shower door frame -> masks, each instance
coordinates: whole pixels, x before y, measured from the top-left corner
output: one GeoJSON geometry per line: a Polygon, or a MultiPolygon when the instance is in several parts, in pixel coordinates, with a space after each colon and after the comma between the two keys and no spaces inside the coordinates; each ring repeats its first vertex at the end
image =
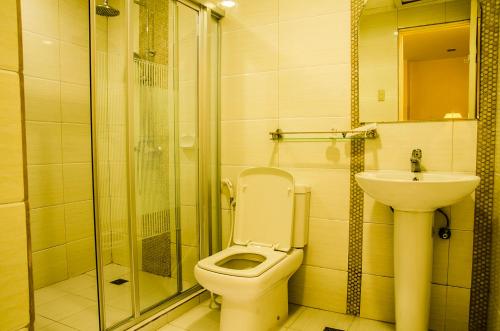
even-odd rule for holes
{"type": "MultiPolygon", "coordinates": [[[[199,259],[212,253],[212,221],[211,213],[212,199],[220,200],[220,196],[212,197],[210,187],[215,184],[219,189],[220,167],[220,124],[218,126],[216,151],[212,151],[210,144],[210,124],[207,120],[210,113],[210,81],[208,76],[209,70],[208,24],[212,16],[219,21],[217,28],[218,52],[217,83],[217,105],[216,114],[218,123],[220,123],[220,70],[221,43],[220,20],[224,17],[225,11],[209,0],[169,0],[169,2],[179,2],[199,11],[198,32],[198,106],[197,110],[198,120],[198,183],[199,259]],[[210,153],[215,153],[217,161],[217,183],[211,183],[210,153]]],[[[155,307],[145,310],[141,313],[138,276],[139,272],[136,222],[138,217],[136,207],[136,190],[134,140],[134,80],[133,57],[134,51],[131,10],[134,0],[127,0],[122,15],[126,15],[127,27],[127,80],[126,125],[127,129],[126,146],[128,183],[127,187],[128,197],[128,216],[131,274],[132,317],[108,329],[125,330],[140,324],[145,324],[146,320],[159,317],[202,292],[203,288],[198,284],[184,291],[180,288],[177,293],[161,302],[155,307]]],[[[98,298],[99,330],[106,330],[105,316],[104,267],[99,211],[98,196],[97,149],[96,78],[97,29],[95,9],[100,0],[90,0],[89,16],[90,20],[90,66],[92,133],[92,159],[94,206],[94,226],[98,298]]],[[[175,213],[176,225],[180,224],[178,192],[179,187],[178,168],[176,171],[176,181],[175,213]]],[[[177,123],[175,123],[175,132],[176,158],[175,163],[176,169],[178,158],[177,123]]],[[[182,282],[181,275],[182,267],[177,267],[178,282],[182,282]]],[[[182,265],[182,260],[177,258],[177,266],[182,265]]],[[[177,113],[178,107],[176,99],[174,108],[177,113]]],[[[174,88],[178,82],[174,77],[174,88]]],[[[177,99],[177,88],[173,96],[177,99]]],[[[176,255],[180,256],[179,248],[176,255]]],[[[177,44],[173,48],[177,50],[177,44]]]]}

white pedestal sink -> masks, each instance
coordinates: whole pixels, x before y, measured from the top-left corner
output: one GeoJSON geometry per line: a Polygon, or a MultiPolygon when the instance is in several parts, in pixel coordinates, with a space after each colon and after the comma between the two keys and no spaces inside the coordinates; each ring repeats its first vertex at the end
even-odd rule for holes
{"type": "Polygon", "coordinates": [[[428,326],[430,299],[430,289],[432,277],[432,268],[433,246],[432,232],[434,211],[438,208],[454,204],[473,192],[480,180],[478,176],[455,173],[414,173],[402,171],[369,171],[356,174],[356,179],[361,188],[374,199],[382,203],[394,207],[394,258],[396,329],[403,331],[428,331],[428,326]]]}

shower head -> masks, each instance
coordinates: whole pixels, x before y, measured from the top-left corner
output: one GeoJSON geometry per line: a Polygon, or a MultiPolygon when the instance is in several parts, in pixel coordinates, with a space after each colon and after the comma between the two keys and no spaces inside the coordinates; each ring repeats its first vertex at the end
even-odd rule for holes
{"type": "Polygon", "coordinates": [[[108,4],[108,0],[104,0],[103,3],[96,6],[96,14],[101,16],[110,17],[114,17],[119,15],[120,13],[120,11],[119,10],[112,7],[108,4]]]}

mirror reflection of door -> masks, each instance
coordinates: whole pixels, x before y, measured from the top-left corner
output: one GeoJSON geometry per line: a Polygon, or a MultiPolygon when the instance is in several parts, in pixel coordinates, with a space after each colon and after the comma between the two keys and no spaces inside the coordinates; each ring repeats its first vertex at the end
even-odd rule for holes
{"type": "Polygon", "coordinates": [[[361,122],[421,121],[451,119],[475,119],[476,111],[477,49],[478,4],[477,0],[365,0],[359,23],[358,57],[359,61],[359,114],[361,122]]]}
{"type": "Polygon", "coordinates": [[[468,21],[456,23],[451,23],[405,29],[399,30],[399,59],[400,119],[407,120],[436,120],[446,118],[468,118],[469,109],[469,74],[470,69],[469,48],[470,30],[468,21]]]}

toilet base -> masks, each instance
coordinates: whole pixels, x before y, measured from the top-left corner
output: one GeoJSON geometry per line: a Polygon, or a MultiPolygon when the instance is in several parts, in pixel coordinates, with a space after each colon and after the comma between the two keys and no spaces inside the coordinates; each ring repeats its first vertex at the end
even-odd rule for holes
{"type": "Polygon", "coordinates": [[[251,300],[245,300],[245,298],[232,298],[224,296],[222,299],[220,328],[221,331],[251,331],[260,330],[264,331],[273,330],[286,321],[288,314],[288,300],[287,279],[284,279],[262,296],[256,298],[251,300]]]}

